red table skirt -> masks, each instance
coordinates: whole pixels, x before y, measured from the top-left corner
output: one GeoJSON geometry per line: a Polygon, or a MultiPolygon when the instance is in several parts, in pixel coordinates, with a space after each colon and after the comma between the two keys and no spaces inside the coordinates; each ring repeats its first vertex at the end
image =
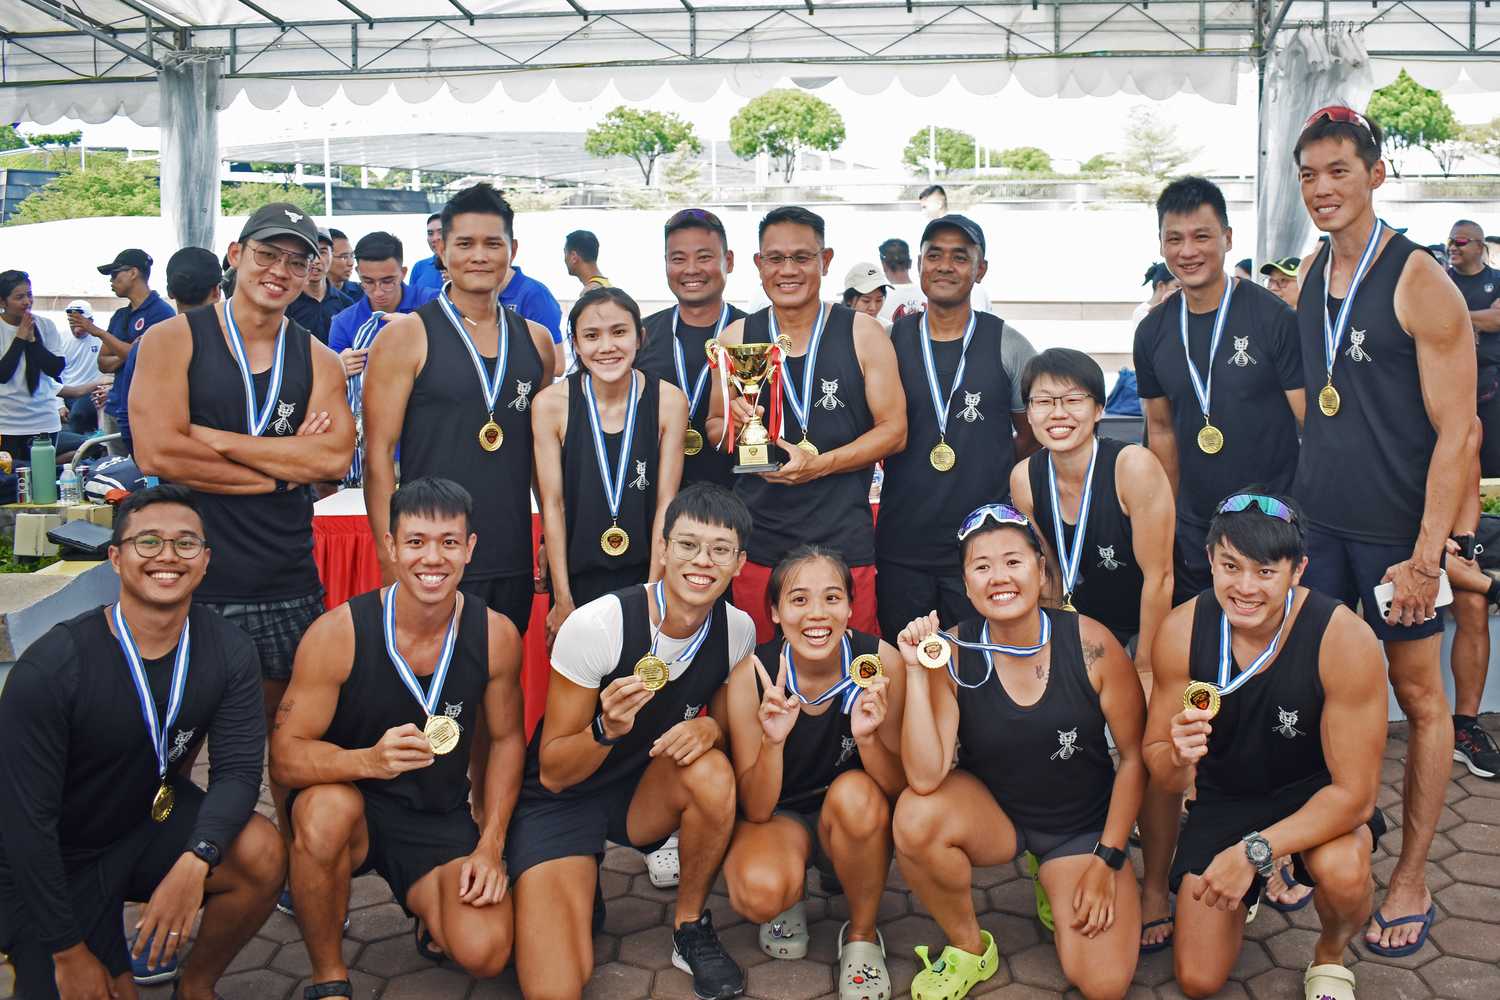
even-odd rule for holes
{"type": "MultiPolygon", "coordinates": [[[[313,518],[314,555],[325,592],[325,608],[332,609],[355,596],[380,586],[380,566],[367,518],[363,515],[350,516],[317,516],[313,518]]],[[[546,643],[546,618],[549,608],[547,594],[535,596],[525,637],[521,679],[528,739],[545,706],[550,666],[546,643]]],[[[538,545],[541,529],[539,516],[532,515],[533,550],[538,545]]]]}

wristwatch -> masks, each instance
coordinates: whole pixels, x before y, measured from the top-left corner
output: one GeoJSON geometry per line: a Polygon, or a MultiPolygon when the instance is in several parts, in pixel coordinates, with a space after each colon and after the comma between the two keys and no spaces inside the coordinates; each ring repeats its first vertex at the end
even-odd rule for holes
{"type": "Polygon", "coordinates": [[[624,738],[625,734],[612,738],[607,737],[604,729],[602,711],[596,715],[591,726],[591,732],[596,743],[605,746],[614,746],[624,738]]]}
{"type": "Polygon", "coordinates": [[[1096,843],[1091,854],[1100,858],[1110,868],[1117,871],[1121,870],[1127,859],[1127,854],[1124,850],[1104,845],[1102,841],[1096,843]]]}
{"type": "Polygon", "coordinates": [[[218,846],[212,842],[205,839],[200,839],[190,848],[190,853],[206,863],[211,873],[218,865],[221,859],[221,852],[218,846]]]}
{"type": "Polygon", "coordinates": [[[1242,839],[1247,857],[1262,877],[1269,878],[1273,873],[1273,860],[1274,856],[1270,843],[1257,831],[1247,835],[1242,839]]]}

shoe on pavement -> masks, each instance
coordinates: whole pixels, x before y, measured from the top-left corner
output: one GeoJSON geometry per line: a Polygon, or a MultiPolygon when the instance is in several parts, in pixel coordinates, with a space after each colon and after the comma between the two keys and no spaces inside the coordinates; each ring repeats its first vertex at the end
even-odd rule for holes
{"type": "Polygon", "coordinates": [[[761,949],[773,959],[797,960],[805,957],[809,946],[805,902],[800,900],[769,922],[760,925],[759,942],[761,949]]]}
{"type": "Polygon", "coordinates": [[[877,930],[877,942],[857,941],[849,942],[844,939],[850,924],[846,921],[839,931],[839,1000],[887,1000],[892,996],[891,979],[886,963],[883,939],[877,930]]]}
{"type": "Polygon", "coordinates": [[[678,885],[680,876],[680,861],[677,834],[674,833],[659,849],[647,855],[646,860],[647,873],[651,884],[657,888],[670,888],[678,885]]]}
{"type": "Polygon", "coordinates": [[[990,932],[981,930],[981,940],[984,950],[983,955],[974,955],[947,944],[936,963],[929,962],[927,945],[917,946],[914,950],[925,967],[913,979],[910,989],[911,1000],[962,1000],[974,986],[993,977],[999,966],[997,946],[990,932]]]}
{"type": "Polygon", "coordinates": [[[677,927],[673,934],[673,951],[672,962],[675,967],[691,975],[695,995],[701,1000],[730,1000],[744,992],[745,980],[743,972],[725,951],[714,929],[710,911],[705,910],[697,921],[685,923],[677,927]]]}
{"type": "Polygon", "coordinates": [[[1452,759],[1465,765],[1472,775],[1486,779],[1496,779],[1500,774],[1500,750],[1488,732],[1476,721],[1455,726],[1455,744],[1452,759]]]}
{"type": "Polygon", "coordinates": [[[178,961],[175,957],[157,966],[152,966],[148,964],[155,934],[147,941],[139,957],[131,956],[132,978],[137,985],[144,986],[157,985],[175,980],[178,973],[178,961]]]}
{"type": "Polygon", "coordinates": [[[1309,965],[1304,976],[1305,1000],[1355,1000],[1355,988],[1356,982],[1354,974],[1342,965],[1332,964],[1309,965]]]}

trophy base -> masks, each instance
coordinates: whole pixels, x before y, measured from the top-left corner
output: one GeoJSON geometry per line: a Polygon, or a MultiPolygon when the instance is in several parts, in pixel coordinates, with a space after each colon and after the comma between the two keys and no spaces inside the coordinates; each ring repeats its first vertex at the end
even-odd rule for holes
{"type": "Polygon", "coordinates": [[[738,464],[733,467],[733,472],[737,474],[751,474],[777,471],[782,463],[771,460],[769,442],[759,444],[741,444],[737,446],[738,464]]]}

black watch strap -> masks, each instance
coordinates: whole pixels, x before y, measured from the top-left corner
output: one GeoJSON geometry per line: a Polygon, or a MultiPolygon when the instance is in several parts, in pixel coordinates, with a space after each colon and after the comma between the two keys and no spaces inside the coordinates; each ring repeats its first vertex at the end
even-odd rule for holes
{"type": "Polygon", "coordinates": [[[211,872],[218,866],[221,860],[221,851],[217,845],[206,839],[198,839],[189,850],[193,855],[206,863],[211,872]]]}
{"type": "Polygon", "coordinates": [[[1092,853],[1103,860],[1108,867],[1117,871],[1122,869],[1128,857],[1124,850],[1107,846],[1100,842],[1096,843],[1092,853]]]}
{"type": "Polygon", "coordinates": [[[607,737],[605,733],[603,724],[602,713],[598,713],[595,717],[592,724],[591,729],[594,740],[601,745],[608,746],[614,746],[624,738],[624,734],[618,737],[612,738],[607,737]]]}

